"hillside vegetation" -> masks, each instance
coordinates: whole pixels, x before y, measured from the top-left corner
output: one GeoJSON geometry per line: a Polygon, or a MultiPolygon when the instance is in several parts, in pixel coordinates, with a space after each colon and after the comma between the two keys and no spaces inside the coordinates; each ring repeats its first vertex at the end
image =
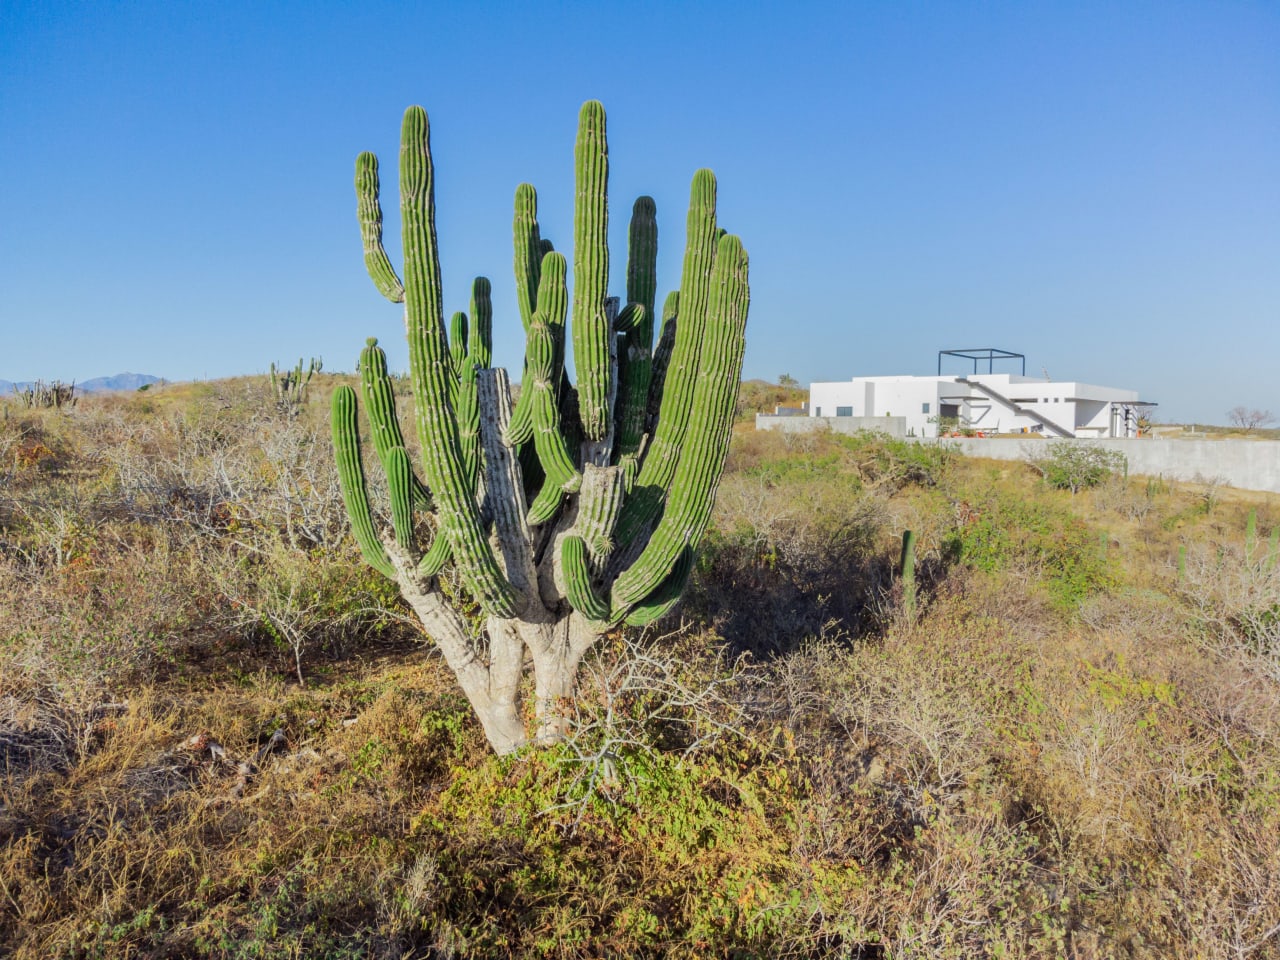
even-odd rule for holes
{"type": "Polygon", "coordinates": [[[1030,465],[987,462],[877,437],[754,433],[750,410],[789,399],[762,387],[746,393],[711,532],[682,607],[652,628],[612,632],[589,665],[573,736],[558,748],[494,758],[449,672],[419,635],[393,587],[359,560],[341,502],[323,412],[337,376],[319,375],[301,412],[277,409],[265,379],[157,387],[135,395],[87,397],[71,412],[0,409],[0,955],[27,958],[865,957],[1259,958],[1280,956],[1280,566],[1276,560],[1280,499],[1119,475],[1076,494],[1050,488],[1030,465]],[[918,611],[908,617],[896,564],[903,529],[917,532],[918,611]]]}

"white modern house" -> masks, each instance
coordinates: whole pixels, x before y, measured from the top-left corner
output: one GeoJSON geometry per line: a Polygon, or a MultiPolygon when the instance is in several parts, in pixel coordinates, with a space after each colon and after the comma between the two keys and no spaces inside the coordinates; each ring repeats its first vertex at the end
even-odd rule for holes
{"type": "Polygon", "coordinates": [[[973,361],[974,372],[968,375],[854,377],[848,381],[811,383],[809,409],[812,417],[903,417],[907,435],[932,438],[952,430],[971,430],[986,434],[1037,433],[1047,437],[1106,438],[1137,436],[1139,413],[1156,404],[1141,400],[1135,390],[1025,376],[1025,357],[991,348],[939,352],[939,372],[945,355],[973,361]],[[1021,359],[1023,374],[994,373],[990,371],[995,359],[1021,359]],[[986,362],[989,372],[977,373],[978,361],[986,362]]]}

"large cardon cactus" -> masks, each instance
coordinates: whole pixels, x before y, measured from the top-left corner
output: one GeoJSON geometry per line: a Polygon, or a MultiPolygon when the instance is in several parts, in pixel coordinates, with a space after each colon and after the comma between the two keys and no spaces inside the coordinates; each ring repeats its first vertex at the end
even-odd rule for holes
{"type": "Polygon", "coordinates": [[[597,637],[614,626],[649,624],[678,601],[708,522],[726,456],[740,377],[749,294],[747,256],[739,240],[717,227],[715,176],[703,169],[693,177],[681,286],[666,299],[659,345],[654,354],[657,235],[654,202],[643,196],[633,205],[625,307],[608,295],[608,156],[604,109],[592,100],[581,109],[577,142],[572,304],[567,291],[568,262],[538,231],[536,192],[526,183],[516,190],[514,226],[516,293],[527,342],[521,388],[513,408],[506,371],[491,368],[491,284],[482,276],[473,283],[469,310],[446,323],[434,218],[434,179],[427,114],[416,105],[404,113],[400,159],[403,281],[383,250],[377,157],[364,152],[355,163],[358,210],[368,273],[386,298],[404,304],[419,455],[410,454],[401,431],[384,353],[371,338],[360,359],[361,387],[372,443],[390,493],[390,531],[380,532],[366,489],[355,390],[344,385],[333,394],[333,436],[343,493],[357,541],[368,563],[394,581],[458,678],[496,752],[510,752],[533,740],[553,740],[566,734],[578,665],[597,637]],[[519,696],[527,661],[534,675],[534,704],[526,717],[519,696]],[[467,597],[443,589],[436,576],[450,564],[467,597]],[[567,343],[572,343],[574,381],[565,372],[567,343]]]}

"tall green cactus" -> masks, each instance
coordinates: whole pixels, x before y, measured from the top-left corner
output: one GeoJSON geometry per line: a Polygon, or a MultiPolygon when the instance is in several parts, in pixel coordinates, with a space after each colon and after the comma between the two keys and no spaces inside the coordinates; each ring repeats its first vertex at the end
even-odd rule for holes
{"type": "Polygon", "coordinates": [[[693,177],[682,281],[663,309],[662,335],[655,351],[657,210],[649,197],[637,199],[631,215],[625,306],[608,297],[608,153],[604,107],[591,100],[581,109],[576,147],[572,300],[568,292],[568,262],[539,231],[536,191],[526,183],[516,190],[513,229],[516,298],[526,341],[520,396],[513,408],[505,371],[492,368],[492,293],[488,279],[475,279],[468,313],[455,313],[448,331],[436,242],[434,180],[427,115],[417,106],[405,112],[400,160],[403,281],[384,251],[377,159],[366,153],[357,158],[355,179],[365,266],[378,291],[404,305],[418,449],[413,457],[401,431],[385,355],[372,338],[361,357],[361,386],[374,452],[387,480],[389,529],[381,533],[365,477],[355,391],[343,385],[334,393],[332,425],[341,485],[356,540],[367,562],[395,582],[454,671],[498,753],[566,734],[578,663],[599,635],[618,624],[644,625],[666,614],[681,596],[710,515],[728,447],[740,376],[749,297],[747,256],[740,241],[717,226],[715,177],[705,169],[693,177]],[[532,736],[519,702],[526,661],[533,666],[532,736]],[[471,604],[434,579],[450,563],[471,604]],[[576,386],[566,372],[566,339],[572,339],[576,386]],[[479,635],[467,607],[484,615],[479,635]]]}

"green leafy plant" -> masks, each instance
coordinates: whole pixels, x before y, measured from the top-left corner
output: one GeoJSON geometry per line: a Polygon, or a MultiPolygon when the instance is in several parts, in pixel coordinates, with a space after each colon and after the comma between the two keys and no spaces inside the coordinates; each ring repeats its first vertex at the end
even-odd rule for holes
{"type": "Polygon", "coordinates": [[[1028,462],[1040,472],[1050,487],[1069,490],[1073,495],[1084,489],[1098,486],[1106,480],[1126,470],[1128,461],[1121,452],[1067,440],[1050,443],[1044,451],[1028,458],[1028,462]]]}

